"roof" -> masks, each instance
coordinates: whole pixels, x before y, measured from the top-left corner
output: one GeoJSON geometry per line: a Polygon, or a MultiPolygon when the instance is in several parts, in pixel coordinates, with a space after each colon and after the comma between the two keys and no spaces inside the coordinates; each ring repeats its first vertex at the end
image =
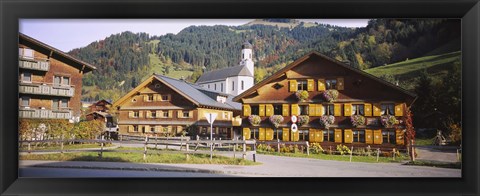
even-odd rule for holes
{"type": "Polygon", "coordinates": [[[233,98],[233,101],[239,102],[243,97],[252,93],[258,89],[274,79],[279,77],[283,74],[295,67],[309,58],[314,55],[321,57],[347,69],[365,76],[400,91],[405,94],[412,97],[412,98],[417,96],[415,94],[400,87],[392,84],[384,80],[370,74],[359,69],[354,68],[343,63],[337,60],[324,55],[316,51],[312,51],[288,65],[278,71],[255,85],[237,96],[233,98]]]}
{"type": "Polygon", "coordinates": [[[108,117],[112,117],[109,113],[103,112],[96,111],[86,114],[87,115],[94,114],[95,113],[105,118],[108,117]]]}
{"type": "Polygon", "coordinates": [[[229,67],[217,70],[212,71],[205,73],[201,76],[200,76],[196,82],[197,84],[200,83],[204,83],[214,81],[223,80],[227,78],[227,77],[240,76],[248,76],[253,77],[252,73],[250,72],[246,66],[242,65],[243,66],[239,66],[229,67]]]}
{"type": "Polygon", "coordinates": [[[252,44],[247,41],[245,41],[242,45],[242,49],[252,49],[253,48],[252,44]]]}
{"type": "Polygon", "coordinates": [[[84,73],[86,73],[97,69],[96,67],[90,64],[73,57],[70,55],[62,51],[44,43],[26,35],[21,33],[19,33],[19,36],[20,40],[25,40],[37,45],[41,47],[49,50],[56,54],[73,61],[73,62],[77,63],[80,68],[79,69],[84,71],[84,73]]]}

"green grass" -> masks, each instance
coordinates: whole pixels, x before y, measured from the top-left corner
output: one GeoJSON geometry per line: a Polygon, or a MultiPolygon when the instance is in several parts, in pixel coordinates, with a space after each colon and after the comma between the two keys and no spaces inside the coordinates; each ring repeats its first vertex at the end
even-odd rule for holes
{"type": "MultiPolygon", "coordinates": [[[[63,148],[67,150],[74,149],[95,148],[99,148],[101,147],[100,144],[65,144],[63,148]]],[[[59,149],[61,148],[60,144],[56,144],[49,146],[38,146],[36,147],[33,143],[31,146],[31,150],[54,150],[59,149]]],[[[19,150],[28,150],[28,146],[26,145],[19,147],[19,150]]],[[[109,147],[114,146],[111,144],[105,144],[104,147],[109,147]]]]}
{"type": "MultiPolygon", "coordinates": [[[[262,154],[272,155],[279,156],[296,157],[305,158],[309,158],[325,160],[346,161],[350,161],[350,156],[348,155],[338,155],[320,154],[316,154],[310,153],[310,155],[308,155],[304,153],[289,153],[267,152],[263,152],[257,151],[257,153],[262,154]]],[[[352,156],[352,162],[360,162],[373,163],[377,163],[376,156],[352,156]]],[[[408,157],[403,156],[401,157],[396,157],[394,161],[392,157],[379,157],[379,163],[395,163],[402,162],[408,160],[408,157]]]]}
{"type": "Polygon", "coordinates": [[[433,142],[434,141],[433,138],[415,138],[415,145],[420,146],[429,146],[434,145],[433,142]]]}
{"type": "Polygon", "coordinates": [[[418,160],[413,162],[411,161],[404,164],[405,165],[423,166],[437,167],[444,168],[448,168],[461,169],[461,163],[459,162],[453,163],[449,163],[433,161],[418,160]]]}
{"type": "MultiPolygon", "coordinates": [[[[143,153],[135,152],[104,152],[101,159],[96,152],[63,153],[51,154],[36,154],[20,155],[19,160],[45,160],[68,161],[87,161],[110,162],[122,162],[145,163],[161,163],[184,164],[214,164],[237,165],[257,165],[261,163],[235,158],[231,158],[223,156],[214,155],[212,160],[210,160],[210,155],[204,154],[194,154],[187,157],[185,154],[177,153],[161,153],[165,150],[154,150],[152,149],[148,150],[147,159],[143,161],[143,153]]],[[[142,151],[144,148],[127,148],[121,147],[117,150],[135,150],[142,151]]]]}

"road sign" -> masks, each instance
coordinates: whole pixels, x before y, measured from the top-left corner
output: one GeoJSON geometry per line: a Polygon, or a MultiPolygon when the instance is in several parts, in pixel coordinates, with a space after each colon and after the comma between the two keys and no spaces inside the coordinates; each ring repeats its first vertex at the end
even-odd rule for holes
{"type": "Polygon", "coordinates": [[[297,124],[292,124],[291,127],[291,131],[295,133],[296,131],[297,133],[298,128],[297,124]]]}
{"type": "Polygon", "coordinates": [[[217,116],[217,113],[205,113],[205,115],[204,113],[205,117],[207,120],[209,124],[213,124],[213,123],[215,120],[217,116]]]}
{"type": "Polygon", "coordinates": [[[296,123],[297,121],[297,116],[293,115],[292,117],[291,115],[291,119],[292,123],[296,123]]]}

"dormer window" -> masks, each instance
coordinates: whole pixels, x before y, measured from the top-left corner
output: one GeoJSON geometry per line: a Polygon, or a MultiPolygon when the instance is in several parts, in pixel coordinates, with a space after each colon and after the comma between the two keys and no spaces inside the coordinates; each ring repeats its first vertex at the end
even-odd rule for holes
{"type": "Polygon", "coordinates": [[[224,96],[219,96],[221,95],[217,96],[217,101],[221,103],[225,103],[226,101],[226,97],[224,96]]]}

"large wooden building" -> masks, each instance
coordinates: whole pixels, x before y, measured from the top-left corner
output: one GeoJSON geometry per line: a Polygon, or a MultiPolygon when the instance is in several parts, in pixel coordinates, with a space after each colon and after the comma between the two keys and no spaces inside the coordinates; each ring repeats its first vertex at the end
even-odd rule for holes
{"type": "Polygon", "coordinates": [[[245,137],[262,141],[269,140],[318,142],[323,146],[334,146],[340,144],[345,144],[362,146],[401,147],[405,144],[404,139],[406,110],[414,101],[415,95],[399,87],[359,70],[316,52],[311,52],[285,67],[233,99],[234,101],[243,103],[242,119],[243,117],[242,132],[245,137]],[[291,132],[291,116],[297,116],[299,122],[296,123],[299,131],[291,132]],[[272,121],[277,121],[276,127],[272,121]]]}
{"type": "Polygon", "coordinates": [[[203,138],[210,137],[210,126],[205,117],[204,113],[217,113],[217,117],[213,125],[213,137],[216,138],[228,139],[234,137],[234,125],[236,124],[238,130],[240,124],[234,118],[235,115],[240,115],[241,108],[241,104],[232,102],[233,96],[211,91],[194,84],[160,75],[154,74],[120,99],[113,103],[113,107],[117,108],[118,114],[119,134],[132,135],[156,135],[163,136],[167,134],[171,136],[176,136],[181,135],[184,130],[192,137],[199,136],[203,138]]]}
{"type": "Polygon", "coordinates": [[[79,121],[81,112],[82,76],[86,73],[97,69],[92,65],[77,59],[55,48],[21,33],[19,35],[19,118],[44,119],[63,119],[70,120],[70,122],[79,121]]]}

